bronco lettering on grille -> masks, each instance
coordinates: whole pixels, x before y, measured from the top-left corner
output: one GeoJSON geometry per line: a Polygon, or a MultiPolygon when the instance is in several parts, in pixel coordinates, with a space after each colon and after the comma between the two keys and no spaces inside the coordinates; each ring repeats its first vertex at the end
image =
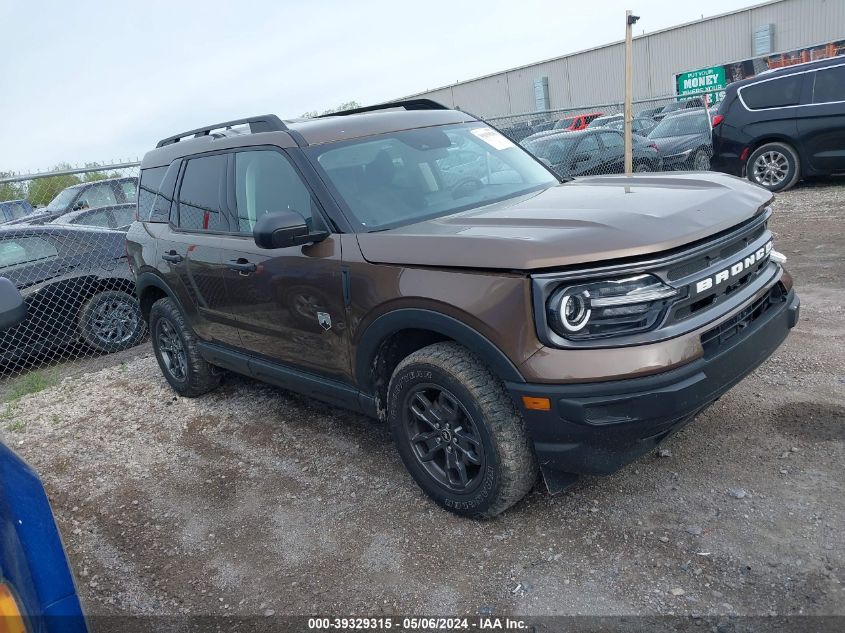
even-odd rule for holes
{"type": "Polygon", "coordinates": [[[761,248],[725,269],[720,271],[716,274],[696,282],[695,287],[696,294],[701,293],[742,274],[746,270],[768,257],[773,247],[773,242],[770,240],[761,248]]]}

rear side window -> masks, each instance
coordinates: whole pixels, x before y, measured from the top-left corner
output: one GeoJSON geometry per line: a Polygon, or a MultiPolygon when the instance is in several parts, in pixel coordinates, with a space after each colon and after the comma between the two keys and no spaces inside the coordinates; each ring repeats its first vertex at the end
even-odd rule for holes
{"type": "Polygon", "coordinates": [[[153,207],[156,197],[159,193],[161,184],[168,167],[158,167],[145,169],[141,171],[141,175],[138,196],[138,206],[139,218],[143,221],[148,221],[152,213],[153,207]]]}
{"type": "Polygon", "coordinates": [[[601,140],[605,147],[620,147],[624,146],[624,142],[623,138],[621,134],[613,133],[603,133],[601,136],[601,140]]]}
{"type": "Polygon", "coordinates": [[[102,210],[83,214],[70,222],[74,224],[90,226],[104,227],[108,228],[110,225],[109,213],[105,210],[102,210]]]}
{"type": "Polygon", "coordinates": [[[821,70],[814,73],[815,79],[813,93],[813,103],[819,103],[838,102],[845,101],[845,66],[840,66],[821,70]]]}
{"type": "Polygon", "coordinates": [[[131,179],[117,183],[126,202],[134,202],[137,197],[137,188],[135,179],[131,179]]]}
{"type": "Polygon", "coordinates": [[[740,89],[741,97],[749,109],[763,109],[795,105],[799,103],[804,74],[800,74],[771,80],[763,81],[759,83],[746,86],[740,89]]]}
{"type": "Polygon", "coordinates": [[[591,134],[584,137],[578,145],[577,148],[576,153],[581,154],[597,152],[600,148],[598,141],[598,135],[591,134]]]}
{"type": "Polygon", "coordinates": [[[229,231],[228,223],[222,209],[222,193],[225,177],[227,159],[225,154],[195,158],[187,161],[178,195],[178,226],[183,229],[193,231],[229,231]]]}
{"type": "Polygon", "coordinates": [[[0,268],[6,268],[58,256],[58,252],[54,245],[46,240],[39,237],[23,237],[0,242],[0,268]]]}

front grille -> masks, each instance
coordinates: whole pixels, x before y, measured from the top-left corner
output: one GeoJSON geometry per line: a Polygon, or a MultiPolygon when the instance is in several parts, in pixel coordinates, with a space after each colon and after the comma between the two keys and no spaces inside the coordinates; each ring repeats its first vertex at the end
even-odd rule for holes
{"type": "Polygon", "coordinates": [[[768,267],[770,259],[768,253],[745,269],[740,276],[731,275],[727,280],[716,281],[716,274],[724,271],[739,262],[745,260],[765,246],[771,237],[765,219],[751,224],[726,240],[718,241],[695,255],[666,269],[665,278],[681,287],[686,285],[686,290],[679,299],[670,305],[662,327],[672,326],[715,309],[732,298],[739,291],[755,282],[768,267]],[[696,291],[696,284],[706,278],[713,280],[711,287],[702,291],[696,291]]]}
{"type": "Polygon", "coordinates": [[[686,260],[668,269],[665,277],[670,281],[675,281],[704,270],[712,266],[718,261],[727,259],[746,248],[764,234],[767,229],[767,222],[758,223],[754,228],[735,237],[726,244],[717,242],[714,246],[694,258],[686,260]]]}
{"type": "Polygon", "coordinates": [[[786,291],[781,283],[777,283],[770,291],[729,319],[702,334],[701,343],[706,357],[711,355],[717,350],[749,327],[770,309],[786,300],[786,291]]]}

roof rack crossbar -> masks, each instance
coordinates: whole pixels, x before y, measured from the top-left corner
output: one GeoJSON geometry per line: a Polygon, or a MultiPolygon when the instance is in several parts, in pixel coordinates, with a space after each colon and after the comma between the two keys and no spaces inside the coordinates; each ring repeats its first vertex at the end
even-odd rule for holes
{"type": "Polygon", "coordinates": [[[237,125],[249,124],[250,129],[250,133],[254,133],[274,131],[284,131],[288,130],[287,126],[274,114],[267,114],[224,122],[188,131],[160,140],[156,146],[158,148],[179,142],[181,139],[193,136],[196,138],[209,135],[214,130],[228,128],[237,125]]]}
{"type": "Polygon", "coordinates": [[[343,116],[362,113],[384,110],[398,108],[403,108],[406,110],[446,110],[451,109],[446,106],[430,99],[421,98],[415,99],[401,100],[375,105],[360,107],[321,115],[316,118],[321,118],[335,116],[343,116]]]}

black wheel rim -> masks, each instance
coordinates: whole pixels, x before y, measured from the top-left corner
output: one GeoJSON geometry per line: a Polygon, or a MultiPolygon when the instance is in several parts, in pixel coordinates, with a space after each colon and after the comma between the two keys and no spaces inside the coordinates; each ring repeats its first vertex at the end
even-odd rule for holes
{"type": "Polygon", "coordinates": [[[425,384],[416,386],[407,396],[404,409],[406,434],[412,453],[420,465],[433,480],[450,491],[464,494],[472,492],[482,482],[486,461],[484,447],[477,427],[463,405],[452,393],[438,385],[425,384]]]}
{"type": "Polygon", "coordinates": [[[183,342],[176,329],[168,320],[163,318],[158,321],[156,328],[156,338],[161,357],[167,371],[171,377],[178,381],[184,381],[186,376],[187,362],[183,342]]]}
{"type": "Polygon", "coordinates": [[[693,165],[693,169],[697,171],[708,171],[710,166],[708,157],[706,153],[702,152],[699,152],[695,154],[693,165]]]}
{"type": "Polygon", "coordinates": [[[91,312],[89,322],[92,333],[102,342],[111,345],[118,345],[130,341],[135,335],[139,326],[139,316],[132,301],[118,298],[111,298],[99,302],[91,312]]]}

